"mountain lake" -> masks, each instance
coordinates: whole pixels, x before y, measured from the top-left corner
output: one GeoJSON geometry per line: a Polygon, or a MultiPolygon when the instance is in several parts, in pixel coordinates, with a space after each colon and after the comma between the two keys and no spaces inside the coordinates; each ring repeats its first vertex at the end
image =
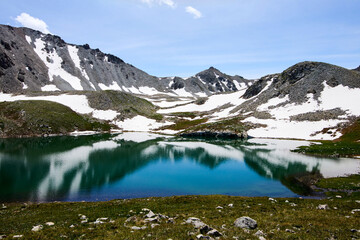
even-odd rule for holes
{"type": "Polygon", "coordinates": [[[337,159],[313,157],[291,152],[295,147],[311,144],[306,141],[263,139],[250,139],[246,141],[227,140],[204,140],[177,138],[147,133],[126,132],[118,135],[106,134],[82,136],[62,136],[42,138],[0,139],[0,202],[27,201],[43,202],[58,201],[99,201],[115,199],[183,195],[200,195],[219,194],[241,196],[296,197],[301,195],[294,188],[290,176],[312,172],[318,172],[327,178],[359,172],[360,161],[356,159],[337,159]]]}

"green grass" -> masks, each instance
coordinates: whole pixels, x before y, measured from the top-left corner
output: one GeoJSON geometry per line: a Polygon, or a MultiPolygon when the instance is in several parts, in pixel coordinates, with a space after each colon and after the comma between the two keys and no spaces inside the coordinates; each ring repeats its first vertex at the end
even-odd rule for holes
{"type": "Polygon", "coordinates": [[[199,125],[189,128],[185,131],[183,132],[188,132],[207,131],[215,131],[213,132],[222,131],[230,131],[234,133],[240,133],[247,129],[246,128],[240,121],[242,119],[238,118],[233,118],[229,119],[223,120],[220,121],[211,123],[207,123],[199,125]]]}
{"type": "Polygon", "coordinates": [[[113,110],[118,111],[121,119],[131,118],[137,115],[140,115],[157,120],[162,120],[163,116],[161,114],[157,114],[158,107],[157,107],[148,101],[130,94],[118,91],[106,90],[108,91],[97,91],[85,92],[89,102],[89,105],[93,108],[101,110],[113,110]]]}
{"type": "Polygon", "coordinates": [[[209,119],[204,119],[188,120],[180,119],[182,120],[178,120],[175,124],[163,127],[163,129],[178,130],[182,130],[187,129],[194,126],[201,124],[207,121],[209,119]]]}
{"type": "Polygon", "coordinates": [[[24,235],[23,239],[170,239],[195,239],[199,231],[190,224],[183,224],[188,217],[196,217],[211,227],[219,231],[224,235],[219,239],[258,239],[254,232],[261,230],[266,234],[265,239],[328,239],[332,237],[336,239],[343,239],[360,238],[360,233],[350,231],[359,228],[360,212],[350,213],[354,209],[359,208],[358,202],[341,199],[326,200],[304,199],[279,199],[275,202],[270,201],[265,197],[258,198],[219,196],[181,196],[177,197],[155,198],[124,200],[115,200],[107,202],[90,202],[31,204],[25,205],[18,203],[6,204],[7,209],[0,209],[0,235],[5,235],[10,239],[15,235],[24,235]],[[168,223],[162,220],[157,227],[151,228],[150,223],[144,223],[142,211],[143,208],[149,208],[155,213],[159,213],[174,218],[174,223],[168,223]],[[241,216],[248,216],[256,220],[258,224],[257,229],[247,232],[234,226],[234,221],[241,216]],[[92,222],[101,217],[110,218],[103,224],[96,225],[88,223],[82,223],[78,214],[85,215],[92,222]],[[44,225],[43,229],[38,232],[31,232],[32,227],[39,224],[44,225]],[[330,210],[320,210],[316,209],[319,204],[329,204],[330,210]],[[130,226],[146,226],[146,230],[131,230],[130,226]],[[137,216],[137,221],[124,223],[130,216],[137,216]],[[44,224],[50,221],[56,224],[50,227],[44,224]],[[223,207],[220,212],[217,206],[223,207]],[[228,207],[231,202],[234,207],[228,207]],[[293,207],[290,202],[297,205],[293,207]]]}
{"type": "Polygon", "coordinates": [[[37,136],[47,134],[65,134],[76,130],[81,131],[89,130],[100,131],[109,131],[111,127],[109,124],[97,121],[89,117],[83,116],[78,114],[67,107],[58,103],[47,101],[17,101],[13,102],[0,102],[0,137],[7,137],[30,136],[37,136]]]}
{"type": "Polygon", "coordinates": [[[177,112],[169,114],[171,116],[185,118],[192,118],[192,119],[196,117],[197,117],[197,116],[196,112],[177,112]]]}
{"type": "Polygon", "coordinates": [[[316,185],[321,188],[328,189],[348,190],[353,190],[360,191],[360,174],[355,174],[357,175],[352,175],[347,177],[327,178],[321,179],[316,185]]]}
{"type": "Polygon", "coordinates": [[[337,157],[345,157],[360,156],[360,118],[350,126],[342,131],[343,135],[338,139],[334,141],[320,141],[321,144],[312,144],[309,146],[302,146],[292,151],[312,155],[326,156],[337,157]]]}

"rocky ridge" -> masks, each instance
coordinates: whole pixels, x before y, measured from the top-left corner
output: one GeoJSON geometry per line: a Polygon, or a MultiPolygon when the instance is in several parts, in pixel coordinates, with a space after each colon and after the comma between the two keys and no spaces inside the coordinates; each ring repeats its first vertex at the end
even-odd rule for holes
{"type": "Polygon", "coordinates": [[[92,49],[88,44],[80,45],[68,44],[58,36],[43,33],[27,28],[17,28],[0,24],[0,91],[7,93],[18,93],[24,91],[52,91],[56,90],[65,91],[79,90],[83,91],[116,90],[137,94],[149,94],[172,93],[176,95],[192,96],[198,94],[204,96],[219,92],[237,91],[241,87],[248,86],[248,81],[238,76],[228,76],[213,68],[202,72],[188,79],[183,79],[178,77],[168,78],[160,78],[150,75],[113,55],[104,53],[98,49],[92,49]]]}

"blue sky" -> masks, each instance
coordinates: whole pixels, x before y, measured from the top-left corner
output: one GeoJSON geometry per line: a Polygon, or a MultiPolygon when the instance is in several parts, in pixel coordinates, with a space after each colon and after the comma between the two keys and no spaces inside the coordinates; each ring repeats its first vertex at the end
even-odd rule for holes
{"type": "Polygon", "coordinates": [[[50,0],[1,0],[0,23],[15,26],[27,25],[31,21],[35,24],[46,24],[49,31],[60,36],[67,42],[78,44],[88,43],[93,48],[98,48],[107,53],[112,53],[127,62],[155,76],[177,76],[188,77],[211,66],[229,74],[236,74],[249,78],[256,78],[267,74],[279,72],[298,62],[308,60],[325,62],[348,68],[354,68],[360,65],[360,0],[354,0],[231,0],[89,0],[85,1],[73,0],[54,1],[50,0]],[[25,12],[29,18],[19,16],[25,12]]]}

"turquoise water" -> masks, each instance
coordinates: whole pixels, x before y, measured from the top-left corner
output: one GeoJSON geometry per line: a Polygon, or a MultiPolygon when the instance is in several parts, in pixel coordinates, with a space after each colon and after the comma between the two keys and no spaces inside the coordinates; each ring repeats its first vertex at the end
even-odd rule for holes
{"type": "Polygon", "coordinates": [[[118,135],[104,135],[19,139],[0,139],[0,201],[37,201],[41,202],[54,201],[90,201],[157,196],[221,194],[243,196],[293,197],[300,195],[291,191],[292,187],[286,179],[293,174],[316,171],[326,176],[342,175],[359,169],[359,161],[354,159],[338,159],[316,158],[293,153],[288,150],[308,143],[304,142],[283,140],[266,140],[254,139],[247,142],[237,141],[204,141],[172,138],[144,133],[126,133],[118,135]]]}

